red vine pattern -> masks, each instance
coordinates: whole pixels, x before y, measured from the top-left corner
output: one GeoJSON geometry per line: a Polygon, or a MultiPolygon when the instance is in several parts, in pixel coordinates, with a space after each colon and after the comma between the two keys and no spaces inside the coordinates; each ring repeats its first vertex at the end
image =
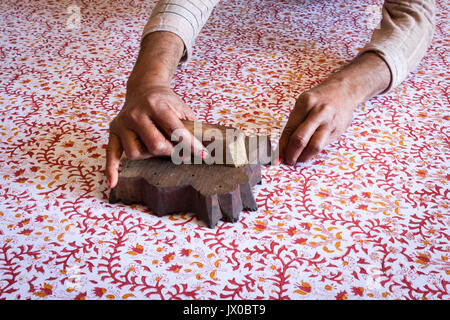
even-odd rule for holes
{"type": "MultiPolygon", "coordinates": [[[[160,218],[141,206],[109,205],[107,199],[108,192],[103,173],[109,121],[117,114],[124,100],[126,81],[138,52],[140,33],[156,1],[75,1],[81,12],[80,28],[67,29],[69,1],[42,0],[38,1],[5,1],[0,4],[0,138],[0,299],[429,299],[449,299],[450,267],[449,261],[450,183],[449,42],[449,1],[437,1],[436,33],[432,44],[421,64],[400,86],[359,106],[348,131],[307,164],[263,168],[263,185],[254,187],[259,207],[258,212],[244,212],[237,224],[222,222],[214,229],[209,229],[189,213],[160,218]]],[[[218,5],[197,40],[192,60],[174,75],[173,88],[194,109],[199,120],[236,126],[248,133],[270,132],[275,144],[297,96],[326,77],[328,73],[349,61],[370,38],[366,7],[383,3],[377,0],[303,1],[223,1],[218,5]]]]}

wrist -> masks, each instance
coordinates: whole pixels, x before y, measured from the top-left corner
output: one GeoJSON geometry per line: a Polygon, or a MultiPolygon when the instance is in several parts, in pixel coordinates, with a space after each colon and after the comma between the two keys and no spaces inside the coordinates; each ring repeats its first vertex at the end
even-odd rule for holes
{"type": "Polygon", "coordinates": [[[180,37],[173,33],[164,31],[157,31],[149,34],[142,40],[141,47],[136,63],[129,77],[127,85],[132,86],[140,85],[149,86],[169,86],[174,73],[182,56],[184,49],[184,44],[180,37]]]}
{"type": "Polygon", "coordinates": [[[167,74],[163,72],[159,72],[155,70],[148,70],[144,73],[138,72],[132,72],[129,77],[127,83],[127,89],[139,87],[149,88],[154,87],[170,87],[171,77],[167,75],[167,74]]]}
{"type": "Polygon", "coordinates": [[[331,81],[336,82],[345,87],[347,91],[358,104],[384,91],[389,86],[391,79],[391,73],[385,61],[374,52],[368,52],[357,57],[350,63],[330,76],[326,81],[331,81]]]}

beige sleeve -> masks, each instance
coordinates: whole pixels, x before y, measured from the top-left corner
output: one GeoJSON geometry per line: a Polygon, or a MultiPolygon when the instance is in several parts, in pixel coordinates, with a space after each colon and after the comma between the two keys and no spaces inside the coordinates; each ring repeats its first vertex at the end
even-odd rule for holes
{"type": "Polygon", "coordinates": [[[435,0],[385,0],[382,11],[382,18],[380,27],[374,30],[371,40],[363,49],[359,54],[370,51],[376,52],[387,64],[391,73],[391,81],[389,86],[384,92],[389,91],[400,83],[407,77],[408,73],[416,67],[425,54],[427,49],[431,42],[434,31],[435,5],[435,0]]]}
{"type": "Polygon", "coordinates": [[[150,18],[145,26],[141,38],[141,42],[144,37],[152,32],[159,31],[166,31],[171,32],[179,36],[184,42],[185,48],[181,63],[188,61],[192,54],[192,50],[195,39],[209,17],[215,6],[220,0],[160,0],[156,5],[152,11],[150,18]]]}

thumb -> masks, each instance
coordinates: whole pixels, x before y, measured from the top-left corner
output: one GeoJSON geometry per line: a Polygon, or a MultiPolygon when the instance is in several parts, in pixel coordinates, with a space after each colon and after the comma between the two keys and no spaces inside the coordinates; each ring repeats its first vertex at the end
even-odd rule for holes
{"type": "Polygon", "coordinates": [[[279,160],[275,159],[275,164],[278,165],[284,162],[284,153],[290,137],[293,132],[295,131],[295,127],[291,127],[288,121],[288,123],[283,130],[278,144],[276,148],[278,153],[278,159],[279,160]]]}
{"type": "Polygon", "coordinates": [[[118,180],[118,174],[121,156],[123,152],[123,149],[121,145],[119,137],[113,133],[110,133],[106,154],[106,169],[105,171],[107,179],[107,183],[110,188],[114,188],[117,184],[118,180]]]}

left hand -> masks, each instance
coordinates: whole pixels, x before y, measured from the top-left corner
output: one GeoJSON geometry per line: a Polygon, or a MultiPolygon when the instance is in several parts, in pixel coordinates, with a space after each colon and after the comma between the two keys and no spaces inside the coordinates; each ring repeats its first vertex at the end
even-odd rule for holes
{"type": "Polygon", "coordinates": [[[320,152],[330,143],[337,138],[350,126],[355,108],[361,103],[382,92],[387,90],[392,79],[390,69],[384,60],[374,52],[367,52],[358,56],[349,64],[331,75],[322,83],[300,95],[283,131],[278,145],[279,157],[277,164],[283,163],[294,166],[297,162],[307,161],[320,152]]]}
{"type": "Polygon", "coordinates": [[[298,162],[304,162],[309,160],[315,155],[322,151],[326,146],[336,139],[348,128],[351,123],[354,109],[358,105],[360,101],[352,91],[352,86],[343,79],[329,79],[324,82],[300,95],[282,133],[279,143],[279,159],[278,163],[284,163],[290,165],[294,165],[298,162]]]}

